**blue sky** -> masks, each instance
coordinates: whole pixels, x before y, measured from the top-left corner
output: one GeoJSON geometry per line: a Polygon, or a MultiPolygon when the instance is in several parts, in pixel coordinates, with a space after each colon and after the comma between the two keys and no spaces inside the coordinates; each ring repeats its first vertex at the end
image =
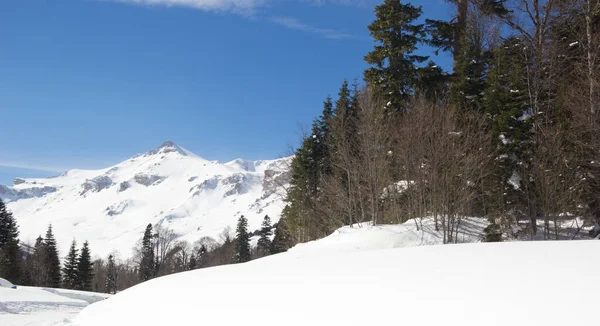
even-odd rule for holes
{"type": "MultiPolygon", "coordinates": [[[[322,101],[329,94],[335,94],[343,79],[361,78],[366,66],[362,58],[374,46],[366,27],[374,19],[373,8],[379,1],[369,0],[6,0],[0,2],[0,37],[2,44],[0,55],[0,184],[10,183],[15,176],[48,176],[72,168],[99,168],[108,166],[155,147],[169,139],[205,158],[226,161],[239,157],[250,159],[268,159],[290,154],[289,146],[298,140],[299,125],[308,126],[322,108],[322,101]]],[[[428,17],[447,18],[449,7],[443,0],[412,1],[422,6],[428,17]]],[[[443,65],[448,65],[448,58],[433,58],[443,65]]]]}

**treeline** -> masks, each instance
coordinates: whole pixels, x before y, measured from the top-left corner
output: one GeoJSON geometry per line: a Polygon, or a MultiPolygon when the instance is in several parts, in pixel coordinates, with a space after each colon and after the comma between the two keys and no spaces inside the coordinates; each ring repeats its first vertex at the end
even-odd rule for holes
{"type": "Polygon", "coordinates": [[[291,163],[291,181],[281,222],[288,223],[295,243],[321,238],[341,226],[368,221],[374,223],[401,223],[410,219],[433,218],[446,243],[455,242],[460,222],[466,216],[488,216],[487,241],[497,241],[519,229],[533,238],[558,239],[565,219],[579,217],[584,219],[577,232],[585,226],[597,225],[600,217],[600,128],[598,78],[600,47],[600,0],[452,0],[458,14],[447,22],[423,18],[421,8],[399,0],[386,0],[375,8],[376,19],[368,28],[375,42],[373,50],[364,57],[371,67],[364,72],[365,85],[344,81],[335,100],[329,97],[325,100],[322,115],[315,119],[310,132],[306,134],[291,163]],[[416,53],[425,46],[453,57],[453,72],[445,72],[431,58],[416,53]]]}
{"type": "Polygon", "coordinates": [[[291,234],[285,222],[272,225],[269,216],[265,216],[261,228],[249,233],[247,219],[241,215],[234,233],[229,227],[225,228],[217,240],[211,237],[203,237],[191,244],[187,241],[177,240],[178,236],[172,230],[161,225],[148,224],[141,238],[134,248],[134,256],[123,261],[119,260],[116,253],[111,254],[106,260],[98,259],[94,261],[94,276],[92,282],[92,290],[97,292],[114,293],[140,283],[158,277],[198,269],[230,264],[241,263],[285,251],[291,247],[291,234]],[[251,246],[251,240],[253,236],[257,238],[256,244],[251,246]]]}
{"type": "Polygon", "coordinates": [[[105,259],[98,258],[93,260],[88,242],[84,242],[81,248],[73,241],[66,256],[61,260],[52,227],[48,227],[45,237],[39,236],[33,246],[20,243],[18,226],[14,217],[7,209],[4,203],[0,199],[0,276],[15,284],[22,285],[114,293],[156,277],[197,269],[235,263],[241,263],[285,251],[292,246],[290,231],[285,222],[272,225],[269,216],[265,216],[260,229],[249,232],[247,218],[241,216],[234,234],[229,227],[224,229],[218,240],[206,236],[191,244],[186,241],[177,241],[178,236],[171,229],[158,225],[148,224],[143,235],[134,248],[134,256],[121,261],[117,252],[113,252],[105,259]],[[258,238],[255,245],[250,244],[252,237],[258,238]]]}
{"type": "Polygon", "coordinates": [[[15,219],[2,200],[0,200],[0,277],[4,278],[15,284],[33,286],[92,291],[93,265],[90,249],[86,241],[80,250],[76,248],[76,241],[72,243],[69,253],[65,259],[62,267],[56,242],[52,227],[49,225],[44,238],[40,235],[33,246],[20,243],[18,227],[15,219]]]}

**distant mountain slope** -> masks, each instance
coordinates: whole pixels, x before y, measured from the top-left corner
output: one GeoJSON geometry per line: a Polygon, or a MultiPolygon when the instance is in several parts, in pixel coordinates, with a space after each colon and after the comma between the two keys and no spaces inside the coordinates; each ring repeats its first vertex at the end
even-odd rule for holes
{"type": "Polygon", "coordinates": [[[0,186],[0,197],[4,199],[18,221],[23,241],[33,242],[38,235],[44,233],[48,224],[52,222],[61,252],[66,251],[73,237],[79,241],[89,240],[94,254],[104,256],[116,249],[126,258],[148,223],[160,223],[173,229],[182,239],[192,242],[203,236],[217,237],[228,225],[233,228],[240,215],[248,217],[250,230],[258,229],[263,218],[267,213],[276,223],[283,207],[283,190],[288,181],[287,170],[289,158],[275,160],[249,161],[239,159],[223,164],[216,161],[208,161],[168,141],[157,148],[108,168],[97,170],[70,170],[55,178],[15,179],[13,187],[0,186]]]}

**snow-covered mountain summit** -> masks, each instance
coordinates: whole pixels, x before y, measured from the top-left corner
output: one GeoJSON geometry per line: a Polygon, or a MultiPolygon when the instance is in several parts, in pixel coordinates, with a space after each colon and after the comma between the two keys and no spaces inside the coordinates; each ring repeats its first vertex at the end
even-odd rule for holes
{"type": "Polygon", "coordinates": [[[0,186],[0,198],[5,200],[18,221],[22,240],[32,243],[38,235],[44,233],[48,224],[52,223],[61,251],[66,251],[72,239],[80,241],[88,240],[94,253],[104,256],[116,249],[126,258],[148,223],[160,223],[173,229],[183,240],[194,241],[203,236],[217,237],[227,226],[233,227],[241,214],[247,216],[251,230],[258,228],[264,216],[268,214],[274,221],[278,221],[283,205],[283,190],[288,181],[287,170],[289,158],[273,160],[249,161],[238,159],[224,164],[204,159],[170,141],[166,141],[161,146],[108,168],[97,170],[70,170],[59,176],[50,178],[15,179],[13,186],[0,186]]]}

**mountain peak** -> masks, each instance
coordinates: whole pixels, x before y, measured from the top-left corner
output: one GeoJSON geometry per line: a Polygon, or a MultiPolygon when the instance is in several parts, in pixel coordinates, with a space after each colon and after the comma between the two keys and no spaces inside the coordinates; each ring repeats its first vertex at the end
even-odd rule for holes
{"type": "Polygon", "coordinates": [[[173,152],[175,152],[183,156],[195,156],[194,154],[177,145],[176,143],[170,140],[166,140],[168,141],[163,142],[160,146],[145,153],[144,156],[148,156],[160,154],[165,154],[173,152]]]}
{"type": "Polygon", "coordinates": [[[161,144],[158,148],[176,148],[178,147],[174,142],[170,140],[167,140],[161,144]]]}

